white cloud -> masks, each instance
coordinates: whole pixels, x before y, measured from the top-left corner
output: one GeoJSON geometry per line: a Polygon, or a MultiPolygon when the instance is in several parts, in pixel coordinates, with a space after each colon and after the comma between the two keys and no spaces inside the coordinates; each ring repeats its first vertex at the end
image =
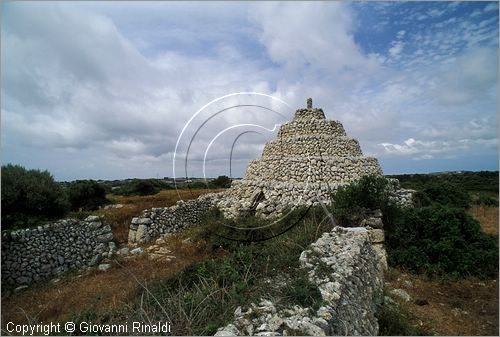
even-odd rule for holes
{"type": "Polygon", "coordinates": [[[432,18],[438,17],[444,14],[445,12],[445,10],[432,9],[428,11],[427,10],[427,14],[432,17],[434,17],[432,18]]]}
{"type": "Polygon", "coordinates": [[[299,71],[305,68],[314,71],[326,71],[334,73],[347,69],[360,68],[359,70],[369,71],[377,66],[376,60],[368,58],[364,55],[354,41],[352,34],[352,16],[349,8],[346,4],[337,2],[332,3],[322,2],[301,2],[297,3],[264,3],[257,6],[253,18],[262,28],[260,39],[273,61],[288,68],[292,71],[299,71]]]}
{"type": "Polygon", "coordinates": [[[435,140],[431,141],[417,140],[410,138],[406,139],[402,144],[392,143],[383,143],[377,144],[383,149],[380,155],[384,156],[406,156],[415,160],[424,159],[428,160],[438,157],[450,156],[450,158],[466,151],[474,149],[476,153],[486,148],[491,149],[498,148],[498,137],[495,138],[487,139],[473,139],[445,140],[435,140]]]}
{"type": "Polygon", "coordinates": [[[474,10],[470,15],[470,17],[474,18],[475,17],[480,16],[482,13],[482,11],[478,9],[474,10]]]}
{"type": "Polygon", "coordinates": [[[491,2],[489,3],[485,6],[483,11],[485,12],[492,11],[498,11],[498,2],[494,1],[496,2],[491,2]]]}
{"type": "Polygon", "coordinates": [[[389,53],[391,57],[396,59],[400,57],[400,55],[402,52],[405,44],[401,41],[393,41],[392,46],[389,50],[389,53]]]}
{"type": "MultiPolygon", "coordinates": [[[[96,154],[104,149],[109,157],[133,166],[146,158],[163,158],[158,170],[170,170],[170,160],[166,161],[166,155],[171,155],[178,135],[184,124],[195,111],[214,98],[234,91],[270,91],[267,83],[276,75],[264,68],[258,68],[256,63],[229,45],[220,44],[216,55],[187,57],[175,52],[160,53],[153,59],[146,59],[125,36],[121,34],[109,18],[64,4],[43,6],[49,20],[41,20],[37,7],[24,4],[16,4],[9,8],[9,19],[2,31],[2,79],[2,121],[3,137],[26,148],[34,147],[48,149],[88,149],[96,154]]],[[[259,122],[274,125],[274,121],[261,114],[259,122]]],[[[231,123],[231,115],[227,114],[218,123],[231,123]]],[[[240,121],[246,117],[240,112],[240,121]]]]}

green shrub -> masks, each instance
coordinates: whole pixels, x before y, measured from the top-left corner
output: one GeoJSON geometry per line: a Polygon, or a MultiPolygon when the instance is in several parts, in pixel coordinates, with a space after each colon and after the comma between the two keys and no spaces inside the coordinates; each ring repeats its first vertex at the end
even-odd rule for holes
{"type": "Polygon", "coordinates": [[[228,177],[224,175],[223,176],[219,176],[215,179],[210,182],[209,185],[212,188],[229,188],[231,185],[231,179],[228,177]]]}
{"type": "Polygon", "coordinates": [[[201,181],[194,181],[196,182],[188,183],[187,186],[188,188],[193,189],[207,189],[208,187],[208,186],[205,182],[201,181]]]}
{"type": "Polygon", "coordinates": [[[449,182],[443,181],[445,182],[436,182],[430,183],[423,188],[422,193],[433,203],[451,206],[452,207],[468,208],[470,205],[470,198],[469,194],[457,185],[449,182]]]}
{"type": "Polygon", "coordinates": [[[69,184],[67,191],[72,210],[77,210],[81,208],[86,211],[91,210],[96,210],[101,206],[109,202],[106,198],[106,192],[105,188],[93,180],[79,180],[69,184]]]}
{"type": "Polygon", "coordinates": [[[9,164],[2,167],[1,174],[1,184],[2,229],[17,227],[28,227],[34,225],[43,220],[56,218],[64,215],[69,209],[69,204],[66,193],[62,186],[55,182],[49,171],[31,170],[26,170],[23,166],[9,164]]]}
{"type": "Polygon", "coordinates": [[[238,249],[241,243],[247,244],[253,242],[264,241],[280,235],[286,232],[298,224],[300,220],[314,213],[309,214],[309,209],[303,206],[292,211],[285,210],[283,218],[277,219],[262,219],[252,215],[235,219],[225,219],[222,213],[219,209],[215,208],[204,214],[201,221],[203,224],[203,229],[199,234],[203,239],[207,241],[209,247],[213,248],[222,248],[230,250],[238,249]]]}
{"type": "Polygon", "coordinates": [[[429,333],[420,327],[412,325],[410,316],[411,316],[410,312],[405,308],[398,306],[385,303],[385,304],[379,306],[376,315],[379,326],[379,336],[422,336],[429,335],[429,333]]]}
{"type": "Polygon", "coordinates": [[[423,174],[390,175],[386,177],[397,178],[400,182],[402,187],[418,190],[423,190],[424,187],[430,184],[441,184],[445,182],[448,182],[461,187],[466,191],[470,192],[481,191],[486,191],[498,194],[499,178],[499,171],[490,171],[470,172],[455,173],[423,174]]]}
{"type": "Polygon", "coordinates": [[[389,263],[394,266],[401,266],[412,272],[434,275],[447,275],[453,277],[461,277],[471,275],[481,277],[494,277],[498,271],[498,245],[496,239],[482,232],[479,223],[466,213],[464,209],[450,207],[439,205],[428,207],[403,210],[393,223],[386,224],[385,228],[386,242],[389,258],[389,263]]]}
{"type": "Polygon", "coordinates": [[[333,207],[332,212],[338,223],[343,226],[359,226],[360,221],[364,218],[369,210],[381,209],[383,213],[390,207],[392,207],[387,189],[388,180],[383,177],[375,176],[365,176],[359,180],[348,185],[340,187],[332,196],[332,203],[333,207]]]}
{"type": "Polygon", "coordinates": [[[128,182],[112,192],[115,193],[113,194],[130,196],[135,195],[145,196],[146,195],[152,195],[158,193],[162,189],[170,189],[170,186],[164,182],[156,179],[133,179],[132,181],[128,182]]]}
{"type": "Polygon", "coordinates": [[[302,273],[293,278],[285,285],[284,290],[284,294],[288,301],[292,303],[297,304],[303,307],[310,307],[314,310],[318,310],[322,302],[322,297],[319,288],[308,279],[307,274],[302,273]]]}
{"type": "Polygon", "coordinates": [[[499,204],[498,199],[493,198],[495,197],[488,196],[488,195],[484,193],[480,193],[478,197],[474,201],[473,203],[477,205],[490,206],[497,206],[497,208],[499,204]]]}
{"type": "Polygon", "coordinates": [[[425,193],[421,191],[416,191],[413,195],[413,202],[414,206],[418,208],[422,207],[426,207],[431,205],[432,203],[432,201],[429,196],[425,193]]]}

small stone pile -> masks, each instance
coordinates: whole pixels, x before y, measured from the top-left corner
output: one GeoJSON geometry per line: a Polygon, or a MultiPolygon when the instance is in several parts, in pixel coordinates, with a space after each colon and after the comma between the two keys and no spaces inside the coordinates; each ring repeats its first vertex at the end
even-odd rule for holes
{"type": "Polygon", "coordinates": [[[325,233],[305,251],[303,251],[299,259],[301,267],[308,273],[309,280],[319,287],[324,304],[315,312],[310,308],[294,306],[278,310],[270,300],[262,300],[258,305],[252,304],[244,311],[240,306],[235,310],[233,323],[219,329],[215,336],[237,335],[277,336],[282,335],[378,335],[378,324],[375,314],[378,306],[383,300],[383,264],[373,245],[379,245],[383,240],[378,229],[370,230],[364,227],[348,228],[335,227],[331,232],[325,233]]]}
{"type": "Polygon", "coordinates": [[[227,197],[219,203],[219,207],[224,211],[226,217],[238,217],[242,211],[253,208],[260,217],[277,217],[285,208],[305,205],[316,204],[320,201],[329,204],[331,194],[340,186],[346,185],[366,175],[381,175],[382,171],[376,158],[364,157],[357,140],[347,136],[342,124],[337,121],[326,120],[325,115],[322,109],[312,108],[312,100],[308,100],[308,108],[296,110],[294,119],[290,122],[281,126],[276,138],[265,145],[261,159],[250,161],[243,180],[233,182],[232,188],[227,192],[227,197]]]}
{"type": "Polygon", "coordinates": [[[116,250],[116,246],[113,241],[113,235],[110,226],[105,224],[99,216],[89,216],[85,220],[71,219],[66,219],[35,228],[24,229],[2,232],[2,282],[11,285],[26,284],[60,275],[69,269],[80,269],[91,266],[96,266],[103,258],[112,256],[116,250]]]}

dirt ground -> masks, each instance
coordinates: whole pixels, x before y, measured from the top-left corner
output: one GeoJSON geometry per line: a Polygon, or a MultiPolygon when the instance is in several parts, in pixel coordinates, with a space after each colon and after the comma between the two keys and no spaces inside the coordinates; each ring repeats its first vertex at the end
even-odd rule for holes
{"type": "Polygon", "coordinates": [[[444,283],[429,280],[424,277],[408,274],[398,270],[391,270],[386,276],[386,287],[391,288],[398,288],[403,289],[411,296],[412,300],[404,305],[414,316],[412,322],[431,334],[442,335],[484,335],[499,336],[498,280],[483,281],[475,279],[468,279],[455,282],[448,282],[444,283]],[[418,305],[413,302],[416,300],[428,300],[428,305],[418,305]]]}

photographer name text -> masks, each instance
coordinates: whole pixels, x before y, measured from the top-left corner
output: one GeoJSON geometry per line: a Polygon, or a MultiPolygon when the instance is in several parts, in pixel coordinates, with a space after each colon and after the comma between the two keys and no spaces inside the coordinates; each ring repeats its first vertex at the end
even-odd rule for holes
{"type": "Polygon", "coordinates": [[[122,324],[96,324],[84,321],[77,323],[72,322],[60,323],[54,323],[24,324],[16,324],[12,322],[8,322],[6,325],[6,332],[20,334],[24,336],[36,336],[43,335],[45,336],[64,333],[71,333],[76,332],[77,334],[96,333],[100,334],[113,333],[123,333],[121,334],[134,333],[144,334],[151,333],[171,333],[171,326],[170,322],[126,322],[122,324]]]}

